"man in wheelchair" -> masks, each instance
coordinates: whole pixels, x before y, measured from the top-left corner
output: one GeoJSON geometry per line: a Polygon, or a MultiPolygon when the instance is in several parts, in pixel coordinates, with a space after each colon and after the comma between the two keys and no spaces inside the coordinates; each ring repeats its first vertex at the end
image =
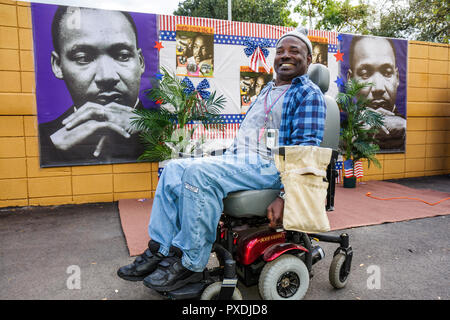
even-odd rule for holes
{"type": "Polygon", "coordinates": [[[135,281],[142,280],[146,286],[160,292],[177,290],[187,284],[201,281],[202,273],[206,266],[216,237],[219,220],[224,209],[223,199],[233,192],[247,190],[274,189],[280,190],[279,195],[267,206],[267,216],[273,228],[281,225],[283,216],[284,194],[279,173],[274,163],[274,151],[278,146],[300,145],[319,146],[323,140],[326,112],[325,100],[320,88],[310,80],[307,73],[312,58],[311,54],[312,46],[304,30],[297,29],[282,36],[277,42],[274,63],[276,78],[265,86],[246,114],[233,145],[222,155],[213,157],[176,159],[169,162],[163,171],[156,190],[148,231],[151,239],[147,250],[132,263],[118,269],[118,275],[123,279],[135,281]]]}

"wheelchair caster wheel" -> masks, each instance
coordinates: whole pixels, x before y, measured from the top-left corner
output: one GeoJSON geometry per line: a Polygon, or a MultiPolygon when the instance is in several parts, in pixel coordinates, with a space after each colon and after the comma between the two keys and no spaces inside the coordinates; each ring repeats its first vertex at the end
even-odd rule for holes
{"type": "Polygon", "coordinates": [[[301,259],[289,254],[286,254],[266,264],[261,273],[258,286],[261,297],[265,300],[298,300],[302,299],[308,290],[310,277],[307,267],[301,259]]]}
{"type": "MultiPolygon", "coordinates": [[[[222,286],[222,282],[215,282],[205,288],[200,298],[202,300],[217,300],[222,286]]],[[[236,286],[233,293],[233,294],[231,298],[233,300],[244,300],[240,291],[236,286]]]]}
{"type": "Polygon", "coordinates": [[[341,252],[334,256],[329,270],[329,280],[332,286],[337,289],[344,288],[347,283],[349,274],[345,271],[344,264],[346,259],[346,255],[345,254],[341,252]]]}

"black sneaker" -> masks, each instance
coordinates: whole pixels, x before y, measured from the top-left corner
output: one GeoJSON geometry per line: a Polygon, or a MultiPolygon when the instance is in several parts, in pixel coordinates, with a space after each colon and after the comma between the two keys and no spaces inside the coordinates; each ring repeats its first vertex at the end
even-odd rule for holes
{"type": "Polygon", "coordinates": [[[134,262],[128,265],[121,267],[117,272],[118,276],[126,280],[133,281],[141,281],[155,270],[159,263],[163,260],[164,256],[158,252],[159,248],[159,244],[157,242],[150,240],[148,244],[148,249],[146,249],[144,253],[137,257],[134,262]]]}
{"type": "Polygon", "coordinates": [[[165,257],[159,264],[155,271],[143,280],[144,285],[157,291],[162,292],[169,292],[180,288],[189,283],[195,283],[200,281],[204,278],[202,272],[194,272],[184,267],[182,264],[180,255],[175,255],[170,257],[165,257]]]}

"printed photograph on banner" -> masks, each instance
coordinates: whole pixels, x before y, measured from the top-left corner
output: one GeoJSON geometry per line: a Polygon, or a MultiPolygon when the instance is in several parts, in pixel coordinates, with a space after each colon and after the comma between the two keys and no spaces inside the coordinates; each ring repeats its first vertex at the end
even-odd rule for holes
{"type": "Polygon", "coordinates": [[[208,27],[185,25],[176,25],[176,74],[180,76],[201,77],[212,77],[214,72],[214,32],[213,28],[208,27]]]}
{"type": "Polygon", "coordinates": [[[240,102],[241,104],[240,109],[242,114],[245,114],[249,108],[251,104],[256,98],[262,89],[269,81],[273,80],[273,71],[271,68],[270,73],[266,73],[263,67],[259,67],[259,72],[254,72],[247,66],[240,66],[240,102]]]}
{"type": "Polygon", "coordinates": [[[307,38],[309,38],[312,44],[312,63],[316,63],[321,64],[328,66],[328,39],[324,37],[320,37],[310,36],[307,38]]]}
{"type": "Polygon", "coordinates": [[[408,48],[408,40],[394,39],[371,36],[359,36],[347,34],[341,34],[340,48],[343,53],[343,62],[341,62],[340,72],[343,79],[353,79],[370,84],[360,93],[369,100],[371,108],[384,116],[384,126],[376,135],[380,148],[380,153],[394,153],[405,152],[406,122],[407,74],[408,48]]]}
{"type": "Polygon", "coordinates": [[[106,10],[51,5],[32,3],[31,8],[33,21],[34,55],[36,70],[36,94],[41,167],[69,166],[137,162],[137,158],[144,152],[138,132],[131,124],[135,109],[156,106],[153,102],[146,98],[145,91],[152,87],[151,79],[158,70],[158,52],[153,46],[158,39],[157,15],[106,10]]]}

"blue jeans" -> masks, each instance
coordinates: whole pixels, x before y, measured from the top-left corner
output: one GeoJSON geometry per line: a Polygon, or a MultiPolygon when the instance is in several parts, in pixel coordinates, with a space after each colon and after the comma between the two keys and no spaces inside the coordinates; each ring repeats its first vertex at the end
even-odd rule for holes
{"type": "Polygon", "coordinates": [[[223,208],[223,199],[231,192],[246,190],[277,188],[281,186],[279,174],[273,161],[263,159],[257,156],[226,154],[221,156],[201,158],[171,160],[163,170],[155,194],[148,230],[150,238],[160,244],[159,253],[167,255],[171,245],[183,250],[182,265],[193,272],[202,272],[207,264],[213,244],[216,238],[217,227],[223,208]]]}

